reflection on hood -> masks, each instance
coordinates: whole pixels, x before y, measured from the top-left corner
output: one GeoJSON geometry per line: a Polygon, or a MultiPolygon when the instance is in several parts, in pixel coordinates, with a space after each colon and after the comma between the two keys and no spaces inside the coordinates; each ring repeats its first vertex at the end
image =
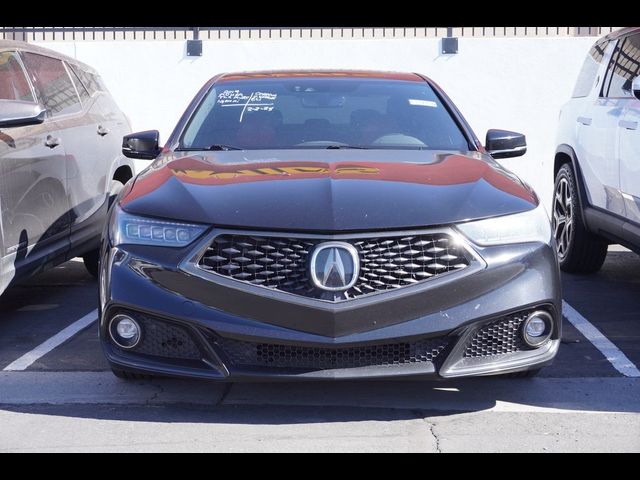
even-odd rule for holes
{"type": "Polygon", "coordinates": [[[436,154],[430,163],[370,161],[365,160],[329,162],[310,160],[277,160],[272,158],[242,163],[233,163],[218,161],[218,157],[225,157],[237,152],[217,152],[203,156],[188,156],[176,158],[170,155],[160,159],[139,177],[130,193],[123,200],[121,204],[125,205],[156,190],[172,177],[185,184],[208,186],[219,186],[258,182],[295,181],[310,179],[359,180],[393,182],[440,186],[472,183],[483,180],[498,189],[533,204],[537,202],[535,194],[513,175],[500,167],[497,163],[461,154],[436,154]]]}

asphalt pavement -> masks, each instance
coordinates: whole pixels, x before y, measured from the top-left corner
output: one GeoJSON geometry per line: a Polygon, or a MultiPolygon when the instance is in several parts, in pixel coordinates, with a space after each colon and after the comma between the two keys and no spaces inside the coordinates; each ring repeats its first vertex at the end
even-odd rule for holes
{"type": "Polygon", "coordinates": [[[97,337],[97,324],[91,317],[97,306],[97,282],[85,272],[82,263],[74,260],[9,289],[0,300],[0,451],[409,451],[432,452],[473,451],[640,451],[640,256],[618,247],[612,247],[602,271],[592,276],[563,275],[563,297],[572,310],[564,323],[563,340],[556,362],[535,379],[484,378],[452,381],[422,382],[393,381],[375,382],[215,384],[201,381],[161,380],[126,382],[114,378],[102,355],[97,337]]]}

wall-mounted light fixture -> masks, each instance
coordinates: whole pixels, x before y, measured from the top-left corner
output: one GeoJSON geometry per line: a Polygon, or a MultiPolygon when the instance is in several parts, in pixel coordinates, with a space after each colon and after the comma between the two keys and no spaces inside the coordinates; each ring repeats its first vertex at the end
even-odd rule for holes
{"type": "Polygon", "coordinates": [[[447,36],[441,39],[441,54],[458,54],[458,38],[453,36],[453,27],[447,27],[447,36]]]}
{"type": "Polygon", "coordinates": [[[202,40],[199,39],[199,27],[193,27],[193,39],[187,41],[187,56],[202,56],[203,50],[202,40]]]}

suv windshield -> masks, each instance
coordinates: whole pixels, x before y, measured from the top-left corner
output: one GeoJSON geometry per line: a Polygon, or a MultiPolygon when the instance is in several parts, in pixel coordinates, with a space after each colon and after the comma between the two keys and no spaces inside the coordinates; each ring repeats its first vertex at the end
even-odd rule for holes
{"type": "Polygon", "coordinates": [[[467,140],[432,88],[425,82],[351,78],[274,78],[254,80],[224,81],[214,86],[203,99],[189,123],[182,137],[179,150],[281,149],[288,148],[377,148],[455,150],[470,150],[467,140]]]}

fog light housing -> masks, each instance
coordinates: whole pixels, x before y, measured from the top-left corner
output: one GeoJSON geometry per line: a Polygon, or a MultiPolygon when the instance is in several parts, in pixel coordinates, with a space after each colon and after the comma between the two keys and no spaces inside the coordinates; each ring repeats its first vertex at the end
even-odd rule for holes
{"type": "Polygon", "coordinates": [[[525,343],[531,347],[538,347],[545,343],[550,338],[553,331],[553,318],[547,311],[535,311],[529,315],[522,325],[522,336],[525,343]]]}
{"type": "Polygon", "coordinates": [[[139,342],[141,338],[141,328],[138,322],[130,316],[122,314],[117,314],[111,320],[109,326],[109,333],[112,340],[115,344],[124,349],[130,349],[136,346],[139,342]]]}

